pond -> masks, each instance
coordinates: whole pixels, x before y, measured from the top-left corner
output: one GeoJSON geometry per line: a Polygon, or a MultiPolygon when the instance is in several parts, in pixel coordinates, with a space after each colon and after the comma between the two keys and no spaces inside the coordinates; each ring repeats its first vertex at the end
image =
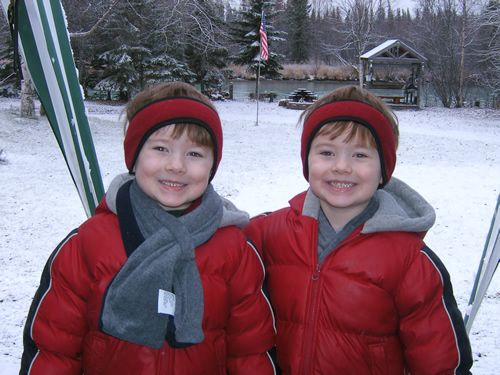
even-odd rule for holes
{"type": "MultiPolygon", "coordinates": [[[[314,93],[320,97],[329,92],[337,88],[348,85],[357,85],[359,81],[332,81],[324,80],[320,81],[314,80],[273,80],[261,79],[259,91],[262,94],[272,92],[277,94],[276,100],[287,98],[289,94],[298,89],[305,89],[314,93]]],[[[233,88],[233,99],[242,101],[250,99],[250,95],[255,93],[256,85],[256,80],[234,80],[228,84],[225,89],[229,91],[229,85],[232,84],[233,88]]],[[[488,107],[492,105],[492,99],[486,89],[479,87],[470,87],[466,92],[466,106],[471,106],[488,107]]],[[[426,84],[422,97],[422,106],[428,107],[441,106],[441,103],[430,84],[426,84]]],[[[397,93],[403,91],[396,89],[384,89],[378,88],[371,90],[378,95],[388,95],[397,93]]]]}
{"type": "MultiPolygon", "coordinates": [[[[358,84],[354,81],[322,81],[300,80],[267,80],[261,79],[259,91],[261,94],[266,93],[273,92],[277,94],[277,100],[287,98],[290,93],[299,88],[302,88],[310,91],[320,96],[339,87],[347,85],[358,84]]],[[[252,80],[232,80],[233,90],[233,100],[248,100],[251,94],[254,94],[256,89],[256,81],[252,80]]]]}

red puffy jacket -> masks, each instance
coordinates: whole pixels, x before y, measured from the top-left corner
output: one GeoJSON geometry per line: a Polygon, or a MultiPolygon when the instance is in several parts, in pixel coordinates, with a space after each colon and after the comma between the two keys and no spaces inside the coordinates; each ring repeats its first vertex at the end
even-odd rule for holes
{"type": "Polygon", "coordinates": [[[246,233],[262,254],[267,274],[267,284],[276,319],[278,364],[284,374],[321,375],[393,375],[467,374],[472,362],[471,350],[462,319],[454,298],[448,273],[435,254],[424,245],[420,234],[400,231],[362,232],[365,224],[358,227],[329,254],[322,263],[318,263],[318,220],[305,212],[305,192],[290,200],[290,207],[279,210],[269,215],[255,217],[246,229],[246,233]]]}
{"type": "Polygon", "coordinates": [[[40,285],[31,307],[25,328],[21,374],[57,375],[82,374],[88,375],[109,374],[131,374],[135,375],[172,374],[178,375],[199,374],[274,374],[274,368],[266,352],[274,345],[274,331],[270,307],[261,290],[264,275],[264,271],[259,257],[247,243],[241,230],[234,226],[220,228],[210,240],[195,250],[195,256],[204,291],[204,305],[203,328],[205,339],[202,343],[185,348],[172,348],[166,343],[158,350],[119,340],[100,331],[98,327],[102,300],[107,287],[127,258],[121,233],[127,228],[121,228],[117,216],[101,205],[96,214],[68,236],[51,255],[44,270],[40,285]]]}

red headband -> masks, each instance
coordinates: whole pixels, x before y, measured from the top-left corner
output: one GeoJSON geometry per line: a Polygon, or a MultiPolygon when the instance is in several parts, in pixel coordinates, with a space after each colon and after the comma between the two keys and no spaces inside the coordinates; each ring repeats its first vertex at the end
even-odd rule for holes
{"type": "Polygon", "coordinates": [[[212,179],[219,164],[222,156],[223,137],[221,123],[220,119],[216,111],[211,107],[195,99],[184,97],[172,97],[151,103],[138,111],[130,121],[126,133],[124,143],[125,158],[126,166],[131,174],[141,148],[151,133],[164,126],[181,123],[190,123],[198,125],[204,128],[209,132],[214,144],[214,165],[211,177],[212,179]]]}
{"type": "Polygon", "coordinates": [[[383,186],[389,181],[395,168],[396,160],[396,140],[392,126],[388,118],[379,111],[369,105],[362,102],[346,100],[347,101],[338,101],[325,104],[314,110],[305,121],[301,139],[301,155],[303,166],[303,173],[307,181],[309,177],[308,164],[308,155],[313,138],[322,126],[337,121],[353,121],[362,125],[368,128],[375,139],[381,162],[383,186]]]}

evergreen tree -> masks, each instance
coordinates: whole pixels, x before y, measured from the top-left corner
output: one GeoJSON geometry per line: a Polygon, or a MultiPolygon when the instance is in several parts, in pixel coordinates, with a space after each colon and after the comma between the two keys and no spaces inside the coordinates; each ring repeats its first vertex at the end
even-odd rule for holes
{"type": "Polygon", "coordinates": [[[272,21],[276,14],[274,10],[274,1],[268,0],[250,0],[247,7],[242,7],[240,11],[240,18],[233,22],[231,29],[231,33],[233,41],[239,48],[239,52],[231,59],[237,64],[247,66],[249,71],[254,72],[257,76],[258,66],[260,63],[260,71],[261,75],[269,78],[280,78],[279,70],[282,69],[280,61],[284,56],[273,51],[274,44],[283,41],[282,37],[283,33],[275,30],[272,21]],[[263,10],[266,18],[267,36],[269,51],[269,57],[268,61],[260,61],[260,37],[259,30],[261,22],[261,17],[263,10]]]}
{"type": "MultiPolygon", "coordinates": [[[[286,0],[275,0],[274,10],[275,12],[275,16],[273,21],[273,25],[274,30],[278,30],[282,31],[282,35],[287,35],[288,33],[289,22],[288,17],[286,10],[286,0]]],[[[283,38],[283,42],[279,43],[273,43],[272,49],[275,54],[286,56],[288,53],[288,47],[287,43],[283,38]]]]}
{"type": "Polygon", "coordinates": [[[318,9],[314,9],[311,14],[310,21],[311,25],[313,25],[316,27],[311,27],[311,31],[309,37],[309,52],[315,64],[318,65],[321,57],[321,45],[320,47],[321,41],[320,33],[321,28],[319,26],[322,21],[322,16],[318,9]]]}
{"type": "Polygon", "coordinates": [[[15,71],[14,62],[14,50],[9,27],[5,17],[0,16],[0,96],[14,96],[18,95],[20,88],[18,76],[15,71]]]}
{"type": "Polygon", "coordinates": [[[308,3],[308,0],[289,0],[287,4],[288,26],[289,24],[288,32],[289,54],[290,60],[294,62],[301,63],[307,62],[309,53],[309,37],[311,32],[310,27],[310,18],[311,7],[308,3]]]}
{"type": "Polygon", "coordinates": [[[97,56],[97,62],[101,75],[95,89],[108,92],[108,100],[112,92],[118,92],[119,100],[127,100],[132,97],[134,92],[140,89],[144,84],[144,74],[147,62],[152,56],[152,50],[149,43],[143,35],[151,35],[152,31],[150,27],[154,24],[153,18],[147,13],[150,9],[145,1],[131,0],[126,2],[119,2],[115,8],[113,15],[103,26],[100,36],[101,43],[98,43],[97,56]]]}
{"type": "Polygon", "coordinates": [[[391,1],[389,0],[387,2],[387,19],[388,31],[389,35],[392,35],[395,31],[395,17],[394,13],[392,9],[391,1]]]}
{"type": "Polygon", "coordinates": [[[381,24],[382,23],[385,21],[386,14],[385,13],[385,9],[383,4],[383,0],[378,0],[378,4],[376,12],[376,19],[377,23],[381,24]]]}
{"type": "Polygon", "coordinates": [[[125,2],[120,2],[116,5],[113,16],[103,26],[100,35],[102,43],[97,54],[97,61],[101,75],[96,88],[107,91],[109,95],[113,91],[117,91],[120,100],[128,100],[134,93],[143,89],[147,84],[165,80],[182,80],[190,82],[195,81],[195,76],[184,61],[184,42],[179,39],[177,31],[182,30],[183,19],[179,15],[182,9],[174,9],[174,5],[171,1],[151,0],[129,0],[125,2]]]}
{"type": "Polygon", "coordinates": [[[62,0],[62,4],[66,15],[75,64],[78,71],[79,79],[83,89],[85,97],[88,97],[88,89],[96,85],[96,81],[95,70],[92,63],[95,58],[99,46],[103,44],[102,29],[94,27],[100,18],[104,18],[108,11],[112,6],[112,0],[104,0],[100,1],[90,0],[62,0]]]}

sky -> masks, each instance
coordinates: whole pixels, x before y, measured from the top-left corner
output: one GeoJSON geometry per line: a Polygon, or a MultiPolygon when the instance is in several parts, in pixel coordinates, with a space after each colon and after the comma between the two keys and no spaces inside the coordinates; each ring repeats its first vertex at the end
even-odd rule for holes
{"type": "MultiPolygon", "coordinates": [[[[500,111],[484,109],[460,109],[426,108],[419,111],[397,111],[401,133],[397,167],[394,174],[422,194],[436,210],[438,220],[426,237],[427,244],[441,259],[449,271],[458,305],[463,314],[466,310],[495,205],[500,189],[500,111]]],[[[22,348],[22,329],[45,262],[57,244],[85,219],[85,214],[51,130],[45,118],[19,119],[19,100],[0,99],[0,172],[0,375],[17,374],[22,348]]],[[[300,156],[300,129],[295,125],[301,112],[280,107],[275,103],[259,103],[259,123],[256,127],[256,106],[254,102],[216,102],[223,123],[224,137],[223,158],[213,183],[218,192],[252,215],[286,206],[289,199],[306,188],[307,184],[302,175],[300,156]]],[[[497,375],[500,356],[500,275],[496,272],[472,328],[470,335],[474,359],[473,374],[478,375],[497,375]]],[[[88,115],[105,188],[116,174],[125,172],[123,157],[122,107],[86,102],[88,115]]]]}
{"type": "MultiPolygon", "coordinates": [[[[408,8],[411,10],[417,5],[418,1],[419,0],[391,0],[391,5],[394,9],[398,8],[402,8],[404,9],[408,8]]],[[[233,7],[238,8],[241,3],[241,0],[227,0],[229,4],[233,7]]],[[[342,0],[330,0],[326,1],[324,0],[320,0],[321,2],[326,3],[337,3],[341,4],[342,0]]],[[[313,0],[312,3],[316,2],[313,0]]]]}

